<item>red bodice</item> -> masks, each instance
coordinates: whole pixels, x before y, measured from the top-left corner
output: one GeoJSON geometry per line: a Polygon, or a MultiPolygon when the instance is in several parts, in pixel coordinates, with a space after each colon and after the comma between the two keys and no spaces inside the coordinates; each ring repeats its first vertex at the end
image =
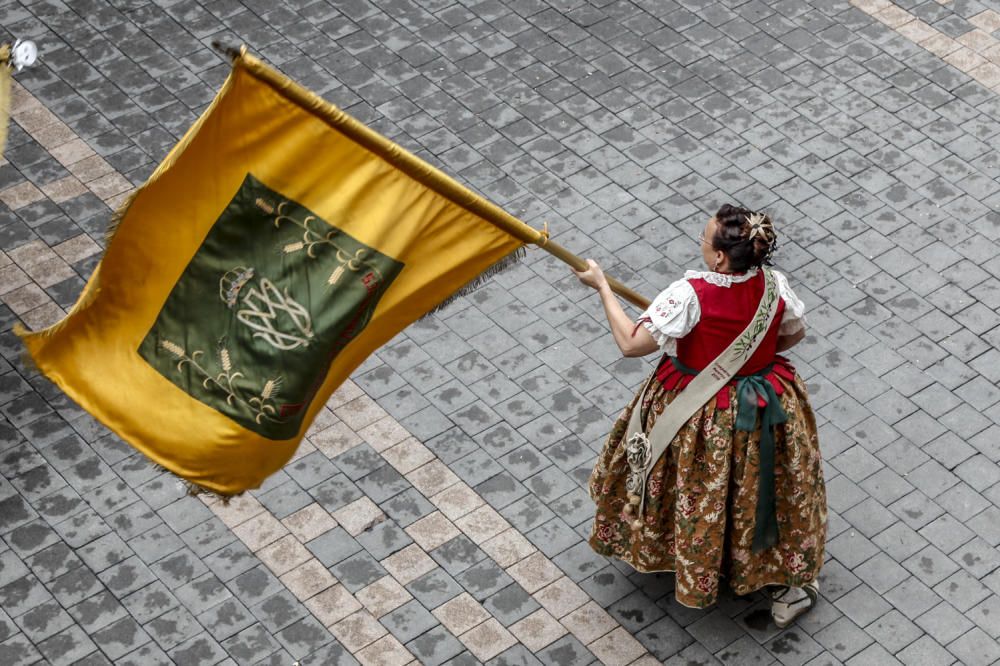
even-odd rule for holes
{"type": "MultiPolygon", "coordinates": [[[[747,326],[756,312],[763,294],[765,281],[762,271],[745,282],[734,283],[727,287],[717,286],[701,278],[693,278],[689,280],[698,298],[701,314],[699,321],[687,335],[677,340],[677,357],[684,365],[699,371],[705,368],[725,350],[747,326]]],[[[778,311],[761,344],[753,355],[736,374],[743,375],[753,374],[763,369],[775,360],[779,327],[785,308],[785,300],[779,299],[778,311]]]]}

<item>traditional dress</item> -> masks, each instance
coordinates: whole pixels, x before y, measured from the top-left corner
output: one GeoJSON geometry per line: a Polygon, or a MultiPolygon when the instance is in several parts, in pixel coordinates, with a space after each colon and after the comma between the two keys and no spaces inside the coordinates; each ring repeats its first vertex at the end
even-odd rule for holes
{"type": "Polygon", "coordinates": [[[647,328],[666,353],[645,390],[637,395],[618,418],[592,473],[589,489],[597,508],[590,544],[597,553],[622,559],[640,572],[676,571],[676,600],[687,606],[703,608],[715,603],[722,575],[740,596],[772,584],[799,587],[816,578],[823,562],[826,525],[825,488],[815,423],[804,383],[786,358],[776,355],[778,335],[794,334],[804,329],[804,307],[782,274],[775,272],[780,298],[777,315],[756,352],[729,383],[689,419],[654,466],[647,480],[641,528],[632,527],[636,516],[627,511],[625,435],[633,409],[638,409],[647,434],[669,403],[744,330],[756,312],[764,290],[764,273],[754,269],[739,275],[691,271],[660,294],[637,322],[647,328]],[[761,453],[773,449],[773,466],[761,461],[761,453]]]}

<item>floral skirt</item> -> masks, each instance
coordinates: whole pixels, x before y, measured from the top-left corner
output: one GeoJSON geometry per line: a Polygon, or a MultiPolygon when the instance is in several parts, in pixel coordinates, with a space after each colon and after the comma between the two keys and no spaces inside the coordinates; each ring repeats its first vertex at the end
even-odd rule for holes
{"type": "Polygon", "coordinates": [[[726,401],[714,397],[688,420],[655,465],[647,480],[643,528],[632,530],[633,516],[626,514],[628,469],[624,438],[633,409],[640,408],[645,431],[649,432],[661,412],[681,391],[668,389],[654,376],[643,395],[637,395],[617,420],[591,475],[589,489],[597,508],[590,544],[597,553],[622,560],[641,572],[676,571],[676,599],[683,605],[702,609],[716,602],[720,577],[726,577],[735,593],[743,596],[768,585],[802,586],[817,576],[823,562],[827,518],[825,488],[815,422],[803,381],[796,373],[791,380],[773,375],[768,378],[780,384],[780,401],[788,422],[775,426],[774,480],[779,542],[757,553],[752,550],[758,492],[760,425],[752,432],[734,429],[738,406],[733,386],[726,401]]]}

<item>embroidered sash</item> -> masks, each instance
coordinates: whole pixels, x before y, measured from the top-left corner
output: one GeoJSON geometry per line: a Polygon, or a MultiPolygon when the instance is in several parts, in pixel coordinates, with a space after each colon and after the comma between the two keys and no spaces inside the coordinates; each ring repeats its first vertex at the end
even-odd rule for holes
{"type": "MultiPolygon", "coordinates": [[[[657,461],[686,422],[729,382],[757,349],[776,316],[779,302],[778,286],[772,271],[764,269],[765,288],[757,311],[743,332],[670,403],[647,434],[642,427],[642,400],[654,376],[654,372],[636,398],[625,438],[626,460],[630,469],[626,482],[626,489],[629,494],[628,513],[638,508],[638,514],[632,525],[633,529],[642,529],[645,504],[645,490],[649,475],[657,461]]],[[[768,438],[769,450],[764,452],[765,440],[761,437],[761,468],[757,517],[753,550],[760,550],[777,541],[777,526],[774,514],[773,465],[773,437],[768,438]],[[770,496],[771,517],[762,516],[761,498],[766,499],[770,496]],[[769,475],[764,468],[765,462],[769,462],[769,475]],[[765,476],[769,476],[766,490],[765,476]]],[[[740,394],[748,390],[757,393],[755,382],[738,387],[740,394]]],[[[776,420],[763,418],[762,428],[770,431],[776,420]]],[[[745,426],[747,416],[736,427],[745,426]]]]}

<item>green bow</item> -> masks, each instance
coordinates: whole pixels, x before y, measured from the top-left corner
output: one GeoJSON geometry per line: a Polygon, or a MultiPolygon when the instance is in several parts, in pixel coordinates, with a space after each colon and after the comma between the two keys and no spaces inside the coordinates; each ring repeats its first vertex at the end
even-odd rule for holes
{"type": "Polygon", "coordinates": [[[774,426],[786,422],[788,418],[771,383],[763,377],[770,368],[761,373],[738,378],[736,389],[739,402],[735,430],[751,432],[756,429],[759,399],[765,403],[760,416],[761,433],[759,447],[759,474],[758,495],[752,551],[758,552],[776,544],[778,540],[778,530],[775,493],[775,478],[774,463],[775,453],[774,426]]]}

